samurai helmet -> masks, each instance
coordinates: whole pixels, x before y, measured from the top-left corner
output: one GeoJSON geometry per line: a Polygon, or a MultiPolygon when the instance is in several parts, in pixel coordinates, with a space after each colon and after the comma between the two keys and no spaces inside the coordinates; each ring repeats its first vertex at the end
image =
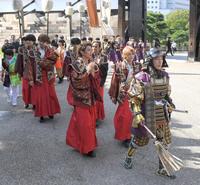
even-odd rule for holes
{"type": "Polygon", "coordinates": [[[152,66],[153,64],[153,58],[155,58],[161,56],[163,57],[163,62],[162,67],[168,67],[168,65],[166,61],[166,55],[157,48],[151,48],[147,54],[147,56],[144,63],[144,66],[152,66]]]}

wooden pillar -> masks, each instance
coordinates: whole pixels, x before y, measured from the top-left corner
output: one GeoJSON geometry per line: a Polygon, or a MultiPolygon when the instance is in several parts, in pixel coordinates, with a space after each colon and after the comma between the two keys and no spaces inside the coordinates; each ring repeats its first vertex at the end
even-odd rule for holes
{"type": "Polygon", "coordinates": [[[192,61],[194,61],[195,55],[195,49],[196,43],[195,39],[196,33],[196,10],[195,12],[196,6],[196,0],[191,0],[190,3],[189,21],[190,28],[189,33],[189,46],[188,59],[192,61]]]}
{"type": "Polygon", "coordinates": [[[197,13],[196,14],[197,19],[196,30],[196,46],[195,55],[195,59],[196,61],[200,61],[200,0],[197,0],[197,4],[196,9],[197,13]]]}
{"type": "Polygon", "coordinates": [[[200,46],[199,48],[200,42],[200,8],[200,0],[191,0],[190,3],[190,15],[189,20],[190,24],[189,37],[189,46],[188,59],[191,61],[200,61],[200,46]]]}
{"type": "Polygon", "coordinates": [[[126,4],[125,0],[118,0],[118,33],[123,39],[124,37],[124,32],[126,28],[125,12],[125,4],[126,4]]]}
{"type": "Polygon", "coordinates": [[[129,0],[129,25],[128,23],[129,31],[129,36],[132,37],[137,40],[140,38],[142,38],[143,41],[145,41],[146,23],[146,0],[129,0]]]}

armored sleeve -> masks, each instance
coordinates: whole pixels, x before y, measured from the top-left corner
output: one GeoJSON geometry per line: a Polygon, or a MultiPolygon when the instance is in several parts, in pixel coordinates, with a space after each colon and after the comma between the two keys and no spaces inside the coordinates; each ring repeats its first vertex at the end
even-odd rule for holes
{"type": "Polygon", "coordinates": [[[133,128],[138,128],[139,125],[144,123],[145,120],[142,114],[141,106],[144,99],[144,90],[142,85],[138,80],[134,79],[133,79],[131,83],[130,87],[128,91],[129,99],[130,109],[132,110],[134,117],[133,122],[132,124],[133,128]]]}

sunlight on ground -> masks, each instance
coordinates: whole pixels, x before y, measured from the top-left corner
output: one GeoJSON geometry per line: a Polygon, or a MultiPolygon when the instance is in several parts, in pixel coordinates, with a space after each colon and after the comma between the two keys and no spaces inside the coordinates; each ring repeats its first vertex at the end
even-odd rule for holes
{"type": "Polygon", "coordinates": [[[4,148],[4,146],[2,142],[0,140],[0,150],[3,150],[4,148]]]}
{"type": "Polygon", "coordinates": [[[1,117],[5,116],[11,112],[9,111],[0,111],[0,120],[1,118],[1,117]]]}
{"type": "Polygon", "coordinates": [[[200,157],[197,156],[200,156],[200,146],[179,146],[181,147],[176,147],[177,149],[189,151],[188,152],[191,154],[185,157],[188,159],[184,160],[185,167],[187,168],[200,169],[200,157]]]}

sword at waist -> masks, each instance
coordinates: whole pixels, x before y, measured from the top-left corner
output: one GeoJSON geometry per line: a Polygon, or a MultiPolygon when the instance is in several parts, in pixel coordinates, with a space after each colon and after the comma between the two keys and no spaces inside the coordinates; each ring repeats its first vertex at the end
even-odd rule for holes
{"type": "Polygon", "coordinates": [[[188,110],[186,110],[175,109],[172,111],[176,112],[183,113],[189,113],[188,110]]]}

